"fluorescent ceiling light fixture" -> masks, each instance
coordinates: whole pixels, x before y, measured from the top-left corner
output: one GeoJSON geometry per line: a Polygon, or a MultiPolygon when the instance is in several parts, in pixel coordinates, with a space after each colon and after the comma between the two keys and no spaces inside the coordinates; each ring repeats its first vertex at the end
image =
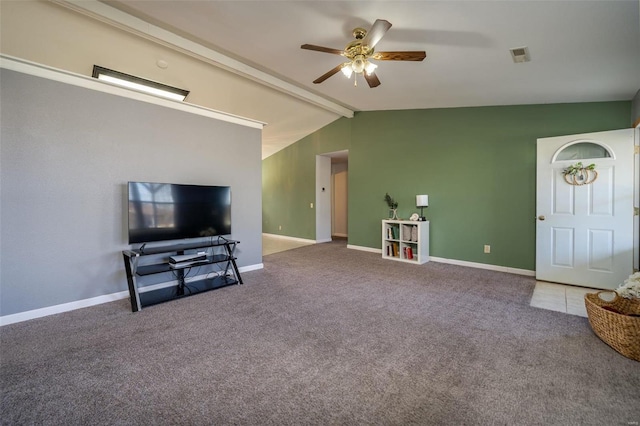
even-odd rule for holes
{"type": "Polygon", "coordinates": [[[184,101],[189,91],[177,88],[160,83],[152,81],[94,65],[92,77],[124,87],[140,91],[154,95],[178,101],[184,101]]]}

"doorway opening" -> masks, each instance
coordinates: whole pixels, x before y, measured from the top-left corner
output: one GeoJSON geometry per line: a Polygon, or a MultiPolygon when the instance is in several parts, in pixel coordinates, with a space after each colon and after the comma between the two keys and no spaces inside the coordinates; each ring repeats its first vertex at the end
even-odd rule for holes
{"type": "Polygon", "coordinates": [[[325,242],[335,240],[348,240],[348,150],[316,155],[316,243],[325,242]]]}

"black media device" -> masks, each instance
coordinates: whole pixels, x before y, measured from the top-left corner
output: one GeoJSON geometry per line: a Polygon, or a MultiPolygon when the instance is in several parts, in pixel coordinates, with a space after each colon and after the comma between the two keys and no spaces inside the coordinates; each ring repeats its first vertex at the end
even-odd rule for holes
{"type": "Polygon", "coordinates": [[[229,186],[209,186],[144,182],[128,182],[128,230],[129,244],[203,237],[220,236],[231,234],[231,190],[229,186]]]}

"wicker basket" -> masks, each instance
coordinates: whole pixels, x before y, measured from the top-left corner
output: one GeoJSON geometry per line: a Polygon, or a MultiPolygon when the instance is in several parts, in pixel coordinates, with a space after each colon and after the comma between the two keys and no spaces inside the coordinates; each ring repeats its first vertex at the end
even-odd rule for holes
{"type": "Polygon", "coordinates": [[[615,299],[611,301],[605,301],[598,296],[602,293],[611,293],[609,292],[600,292],[585,294],[585,304],[590,325],[597,336],[614,349],[623,355],[636,361],[640,361],[640,300],[624,298],[615,293],[615,299]]]}

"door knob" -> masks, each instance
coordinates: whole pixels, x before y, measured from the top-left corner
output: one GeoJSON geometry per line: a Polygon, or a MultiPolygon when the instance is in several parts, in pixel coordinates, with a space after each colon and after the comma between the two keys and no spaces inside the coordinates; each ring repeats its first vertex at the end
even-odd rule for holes
{"type": "Polygon", "coordinates": [[[544,221],[545,220],[545,216],[544,215],[540,215],[539,217],[538,215],[538,219],[541,221],[544,221]]]}

